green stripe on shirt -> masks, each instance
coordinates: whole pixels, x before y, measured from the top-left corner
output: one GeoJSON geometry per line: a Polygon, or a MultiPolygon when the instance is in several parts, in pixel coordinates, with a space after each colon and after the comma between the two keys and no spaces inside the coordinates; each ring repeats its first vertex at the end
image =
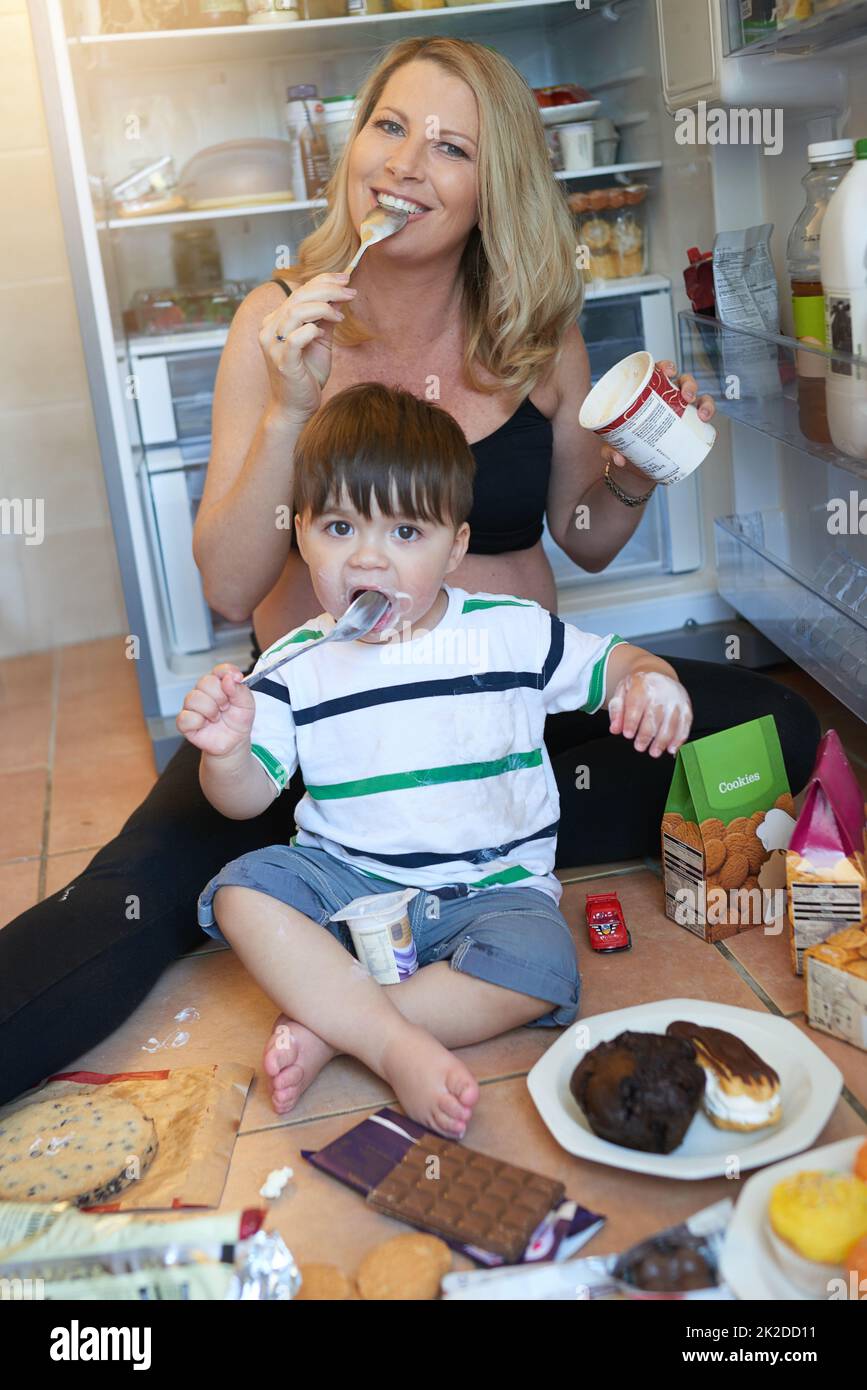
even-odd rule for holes
{"type": "Polygon", "coordinates": [[[472,886],[477,887],[499,884],[505,884],[529,877],[533,877],[533,873],[520,865],[515,865],[510,868],[481,879],[473,881],[472,886]]]}
{"type": "Polygon", "coordinates": [[[603,654],[594,664],[590,681],[588,698],[585,704],[581,707],[584,712],[596,713],[604,697],[604,682],[605,666],[609,655],[614,646],[624,643],[626,639],[614,634],[603,654]]]}
{"type": "Polygon", "coordinates": [[[251,752],[259,760],[267,772],[279,786],[282,791],[290,779],[286,768],[275,756],[262,746],[257,744],[251,744],[251,752]]]}
{"type": "Polygon", "coordinates": [[[322,800],[362,796],[388,791],[407,789],[487,778],[515,770],[540,766],[542,762],[542,749],[536,749],[521,753],[513,753],[494,761],[441,766],[366,778],[347,782],[314,786],[307,784],[306,789],[313,799],[322,800]]]}
{"type": "Polygon", "coordinates": [[[264,656],[270,657],[287,646],[308,640],[319,639],[324,636],[324,632],[313,629],[304,629],[297,632],[283,642],[269,648],[264,656]]]}
{"type": "Polygon", "coordinates": [[[492,608],[502,606],[521,606],[530,607],[534,605],[516,600],[492,600],[470,599],[464,601],[462,608],[462,613],[467,613],[478,610],[492,608]]]}

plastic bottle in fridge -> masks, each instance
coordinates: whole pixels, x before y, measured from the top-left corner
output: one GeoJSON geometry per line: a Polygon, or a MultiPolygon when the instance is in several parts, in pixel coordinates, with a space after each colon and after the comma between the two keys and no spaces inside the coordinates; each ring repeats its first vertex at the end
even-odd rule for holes
{"type": "Polygon", "coordinates": [[[293,196],[300,201],[322,197],[331,174],[328,144],[323,123],[324,109],[313,84],[302,84],[288,87],[286,113],[287,132],[293,147],[293,196]]]}
{"type": "MultiPolygon", "coordinates": [[[[824,347],[826,341],[824,297],[821,276],[820,234],[828,203],[842,180],[851,168],[854,158],[854,143],[849,139],[810,144],[807,151],[810,169],[802,181],[808,199],[790,234],[787,246],[787,264],[791,287],[795,338],[806,343],[824,347]]],[[[819,354],[803,351],[796,354],[798,381],[799,422],[802,433],[813,441],[826,444],[831,442],[827,419],[825,395],[826,360],[819,354]]]]}
{"type": "MultiPolygon", "coordinates": [[[[867,360],[867,139],[859,139],[855,145],[855,163],[830,199],[823,223],[821,237],[821,274],[825,304],[827,347],[867,360]]],[[[827,362],[826,398],[829,429],[833,443],[838,450],[861,460],[867,460],[867,366],[838,360],[827,362]]]]}

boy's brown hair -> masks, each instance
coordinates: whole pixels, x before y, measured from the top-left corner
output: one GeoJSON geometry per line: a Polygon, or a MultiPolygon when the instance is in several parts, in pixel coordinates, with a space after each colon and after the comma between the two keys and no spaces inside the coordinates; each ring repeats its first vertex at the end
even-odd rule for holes
{"type": "Polygon", "coordinates": [[[385,516],[401,515],[458,527],[467,519],[472,507],[475,460],[461,427],[445,409],[421,400],[408,391],[375,383],[361,383],[337,393],[308,420],[297,441],[294,458],[294,510],[302,517],[318,517],[338,501],[344,489],[357,511],[370,521],[372,495],[385,516]]]}

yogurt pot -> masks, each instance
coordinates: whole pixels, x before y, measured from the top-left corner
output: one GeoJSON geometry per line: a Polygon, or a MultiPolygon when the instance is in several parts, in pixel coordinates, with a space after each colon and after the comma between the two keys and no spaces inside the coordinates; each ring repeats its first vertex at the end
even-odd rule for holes
{"type": "Polygon", "coordinates": [[[667,485],[684,480],[702,463],[716,440],[716,430],[711,424],[701,420],[694,405],[688,404],[677,387],[658,369],[650,352],[641,351],[624,358],[607,372],[587,395],[579,414],[580,426],[595,433],[655,482],[667,485]]]}
{"type": "Polygon", "coordinates": [[[593,122],[575,122],[557,126],[556,130],[564,170],[582,171],[592,169],[594,161],[593,122]]]}
{"type": "Polygon", "coordinates": [[[406,906],[419,890],[411,888],[391,893],[377,894],[356,898],[339,911],[332,914],[329,920],[346,922],[359,960],[379,984],[396,984],[406,979],[418,969],[417,955],[406,906]]]}

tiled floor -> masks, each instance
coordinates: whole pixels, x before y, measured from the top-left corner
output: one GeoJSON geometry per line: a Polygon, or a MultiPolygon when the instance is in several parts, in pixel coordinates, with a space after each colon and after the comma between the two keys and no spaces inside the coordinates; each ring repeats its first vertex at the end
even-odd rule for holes
{"type": "MultiPolygon", "coordinates": [[[[231,952],[205,941],[199,951],[175,961],[124,1025],[87,1054],[68,1060],[68,1066],[108,1072],[229,1060],[245,1063],[256,1072],[240,1128],[222,1204],[227,1210],[259,1204],[258,1189],[270,1169],[289,1163],[296,1175],[270,1217],[299,1260],[336,1261],[351,1275],[366,1250],[405,1228],[370,1211],[355,1195],[308,1165],[299,1150],[319,1148],[368,1112],[394,1100],[387,1086],[357,1061],[339,1059],[328,1066],[289,1116],[277,1117],[270,1109],[263,1086],[261,1051],[276,1010],[231,952]],[[191,1037],[184,1049],[151,1054],[142,1049],[149,1038],[167,1038],[179,1010],[192,1004],[201,1017],[185,1026],[191,1037]]],[[[0,748],[0,925],[76,878],[100,846],[116,833],[156,778],[133,670],[120,638],[0,662],[0,708],[4,734],[0,748]]],[[[805,1027],[801,983],[791,975],[785,939],[752,932],[710,947],[665,918],[658,863],[647,861],[564,872],[563,912],[575,928],[583,978],[582,1016],[670,996],[707,999],[787,1016],[842,1069],[846,1089],[817,1145],[867,1132],[867,1054],[805,1027]],[[582,925],[584,892],[617,889],[633,935],[632,953],[607,959],[590,953],[582,925]]],[[[586,1253],[602,1253],[622,1246],[727,1194],[739,1184],[723,1178],[693,1183],[641,1177],[575,1159],[561,1149],[541,1122],[527,1091],[525,1075],[557,1035],[546,1030],[520,1029],[460,1053],[481,1083],[481,1096],[466,1140],[475,1147],[564,1180],[569,1194],[609,1219],[586,1253]]],[[[836,727],[867,792],[867,729],[799,669],[781,666],[772,674],[808,695],[825,727],[836,727]]]]}

